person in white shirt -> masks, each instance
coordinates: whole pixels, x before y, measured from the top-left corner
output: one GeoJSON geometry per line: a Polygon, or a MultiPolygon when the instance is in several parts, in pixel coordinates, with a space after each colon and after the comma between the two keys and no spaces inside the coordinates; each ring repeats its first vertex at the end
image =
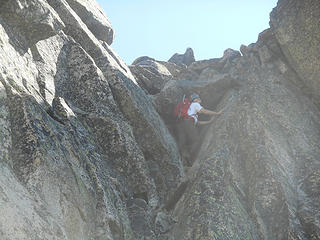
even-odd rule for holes
{"type": "Polygon", "coordinates": [[[201,100],[198,94],[193,93],[190,97],[192,102],[188,110],[189,118],[181,121],[178,127],[178,143],[184,163],[188,166],[192,166],[192,164],[196,157],[199,146],[199,132],[198,125],[205,125],[214,121],[214,117],[207,121],[202,121],[198,120],[198,114],[212,115],[219,115],[223,111],[216,112],[206,109],[201,106],[201,100]]]}
{"type": "Polygon", "coordinates": [[[208,121],[198,121],[198,114],[214,115],[218,115],[221,114],[222,111],[216,112],[203,108],[200,103],[201,103],[201,101],[200,96],[194,93],[192,94],[191,95],[191,100],[192,102],[188,110],[188,115],[193,118],[195,126],[196,125],[202,125],[210,123],[214,120],[214,118],[210,118],[212,119],[208,121]]]}

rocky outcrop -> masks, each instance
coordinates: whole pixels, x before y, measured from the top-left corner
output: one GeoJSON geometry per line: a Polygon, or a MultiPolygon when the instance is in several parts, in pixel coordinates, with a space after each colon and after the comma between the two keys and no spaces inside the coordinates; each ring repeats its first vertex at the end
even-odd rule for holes
{"type": "Polygon", "coordinates": [[[309,93],[314,99],[317,105],[320,106],[320,72],[319,59],[320,51],[318,45],[320,38],[320,20],[319,22],[320,6],[318,0],[301,1],[289,0],[287,1],[279,1],[277,7],[272,11],[270,19],[270,25],[285,56],[291,67],[294,69],[305,84],[309,93]]]}
{"type": "Polygon", "coordinates": [[[109,46],[108,40],[97,36],[93,29],[95,24],[100,29],[101,24],[93,21],[92,26],[87,22],[80,6],[85,2],[39,1],[28,2],[22,1],[9,2],[1,5],[0,26],[1,69],[0,73],[1,89],[1,168],[2,176],[0,190],[1,208],[0,227],[1,237],[5,239],[135,239],[146,232],[150,237],[155,236],[153,217],[157,210],[173,193],[184,176],[179,154],[175,142],[144,92],[137,86],[134,78],[129,69],[109,46]],[[139,213],[149,219],[144,233],[139,230],[139,213]],[[144,207],[137,211],[132,203],[143,202],[144,207]]]}
{"type": "Polygon", "coordinates": [[[58,33],[64,26],[64,25],[57,13],[50,6],[45,0],[32,0],[27,2],[25,1],[13,0],[11,1],[2,1],[0,8],[0,13],[3,20],[4,18],[6,24],[2,24],[10,38],[11,44],[15,47],[17,51],[24,53],[27,49],[40,40],[48,38],[58,33]]]}
{"type": "MultiPolygon", "coordinates": [[[[176,239],[306,239],[319,238],[319,228],[317,224],[318,212],[317,196],[318,192],[314,187],[312,191],[306,187],[298,186],[302,179],[313,182],[315,188],[320,182],[314,178],[319,173],[318,158],[319,147],[312,143],[319,142],[319,112],[310,99],[294,84],[299,77],[285,64],[273,54],[273,62],[268,62],[263,65],[252,56],[240,58],[236,64],[242,66],[238,72],[236,80],[241,82],[237,88],[228,90],[218,105],[218,109],[225,109],[222,115],[216,118],[215,123],[204,129],[203,134],[204,139],[197,160],[189,171],[190,185],[176,206],[174,213],[178,222],[173,232],[176,239]],[[286,72],[281,74],[282,64],[286,65],[286,72]],[[304,135],[303,132],[316,133],[304,135]]],[[[264,43],[259,42],[254,46],[258,50],[267,47],[264,43]]],[[[208,101],[207,97],[202,97],[204,102],[208,101]]],[[[201,95],[206,91],[202,90],[201,95]]]]}
{"type": "Polygon", "coordinates": [[[109,20],[105,14],[103,10],[98,4],[98,3],[94,1],[82,0],[67,0],[68,3],[95,36],[97,39],[105,42],[109,45],[111,45],[114,39],[114,31],[109,20]]]}
{"type": "Polygon", "coordinates": [[[1,2],[0,11],[0,239],[20,240],[61,239],[111,240],[146,239],[158,240],[213,239],[299,240],[320,239],[319,213],[320,165],[320,116],[317,86],[319,82],[317,75],[319,63],[315,46],[319,46],[318,21],[319,4],[315,1],[281,0],[271,14],[271,27],[260,34],[257,42],[240,48],[241,53],[228,48],[221,58],[195,61],[192,49],[187,49],[186,54],[176,54],[167,62],[144,56],[136,60],[128,67],[110,46],[114,36],[113,30],[106,16],[94,1],[76,0],[13,0],[1,2]],[[215,117],[212,124],[199,128],[201,135],[197,157],[185,166],[175,139],[176,119],[171,115],[175,105],[192,92],[199,93],[204,107],[218,111],[222,110],[222,114],[215,117]]]}
{"type": "Polygon", "coordinates": [[[153,59],[146,57],[141,57],[137,59],[136,59],[130,67],[130,69],[134,75],[136,80],[140,87],[144,89],[147,93],[154,94],[158,93],[164,86],[166,82],[172,78],[171,74],[165,66],[159,62],[153,59]]]}
{"type": "Polygon", "coordinates": [[[187,48],[185,53],[183,54],[179,54],[177,53],[172,56],[168,61],[174,63],[178,65],[184,65],[188,66],[195,61],[194,53],[193,52],[192,48],[187,48]]]}
{"type": "MultiPolygon", "coordinates": [[[[174,135],[177,123],[172,115],[172,110],[185,93],[197,92],[200,96],[204,106],[213,110],[223,109],[223,114],[216,118],[212,125],[201,128],[202,142],[198,157],[190,169],[186,168],[188,181],[169,208],[177,222],[169,234],[175,239],[320,239],[318,219],[319,215],[318,193],[319,183],[319,147],[317,143],[320,139],[319,112],[314,95],[310,91],[305,78],[291,62],[278,38],[277,30],[270,28],[260,34],[257,43],[241,47],[242,57],[238,51],[227,49],[222,58],[198,61],[194,62],[172,80],[168,82],[160,92],[154,96],[156,108],[174,135]]],[[[283,1],[279,3],[287,7],[286,12],[290,12],[288,6],[294,7],[302,3],[292,1],[283,1]]],[[[309,37],[317,42],[317,30],[309,37]]],[[[294,18],[293,14],[286,14],[285,18],[294,18]]],[[[307,47],[300,45],[301,49],[307,47]]]]}
{"type": "Polygon", "coordinates": [[[54,5],[63,20],[68,27],[65,31],[68,35],[72,36],[90,56],[108,81],[111,90],[116,101],[125,117],[127,117],[133,126],[133,132],[144,154],[148,159],[148,163],[152,169],[158,184],[161,192],[161,198],[164,198],[166,192],[170,187],[178,184],[183,174],[179,154],[171,136],[160,119],[157,113],[152,107],[148,98],[136,84],[135,80],[129,69],[107,44],[101,44],[91,33],[68,5],[62,2],[57,5],[50,1],[50,4],[54,5]],[[167,168],[172,165],[174,171],[164,171],[165,175],[161,174],[160,168],[167,168]]]}
{"type": "Polygon", "coordinates": [[[319,142],[319,112],[312,100],[312,95],[305,91],[304,83],[283,52],[274,32],[269,29],[260,34],[257,43],[241,47],[242,56],[234,51],[227,50],[223,58],[196,62],[187,67],[187,72],[194,72],[199,76],[192,81],[170,81],[157,96],[156,103],[159,112],[170,125],[169,114],[164,107],[177,95],[181,97],[183,93],[195,91],[201,96],[204,105],[210,109],[224,109],[222,115],[218,117],[212,125],[201,129],[203,140],[198,157],[188,173],[188,186],[175,205],[173,213],[177,223],[172,232],[174,239],[320,239],[318,220],[319,215],[318,194],[319,183],[319,146],[314,143],[319,142]],[[222,94],[214,102],[209,102],[217,93],[207,87],[211,84],[217,92],[222,94]],[[204,88],[203,82],[200,76],[208,81],[204,88]],[[223,73],[228,73],[227,77],[221,77],[223,73]],[[219,86],[217,79],[224,84],[219,86]]]}
{"type": "Polygon", "coordinates": [[[232,49],[228,49],[224,51],[224,54],[222,58],[211,59],[207,60],[194,61],[185,69],[179,71],[175,76],[176,79],[183,80],[189,80],[193,81],[202,80],[207,80],[213,78],[221,73],[229,73],[233,61],[241,56],[240,52],[237,51],[232,49]]]}

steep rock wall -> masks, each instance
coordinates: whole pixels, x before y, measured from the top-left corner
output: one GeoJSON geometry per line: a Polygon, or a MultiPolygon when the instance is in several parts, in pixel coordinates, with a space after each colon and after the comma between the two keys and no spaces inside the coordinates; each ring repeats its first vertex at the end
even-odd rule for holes
{"type": "Polygon", "coordinates": [[[222,58],[195,61],[192,48],[182,55],[176,54],[167,62],[141,56],[129,68],[111,48],[114,32],[106,16],[94,1],[78,0],[4,0],[0,6],[0,121],[0,237],[5,240],[26,239],[96,239],[159,239],[163,240],[208,239],[282,239],[299,240],[320,239],[319,207],[320,187],[320,119],[318,95],[318,73],[317,47],[320,43],[318,33],[320,4],[316,1],[281,0],[271,14],[271,27],[260,34],[256,43],[241,47],[241,53],[228,48],[222,58]],[[224,109],[212,124],[201,128],[201,143],[198,156],[191,165],[183,165],[174,136],[177,122],[172,116],[173,107],[184,95],[195,91],[202,97],[204,107],[214,110],[224,109]]]}
{"type": "MultiPolygon", "coordinates": [[[[270,32],[266,38],[261,37],[254,47],[255,51],[248,53],[232,62],[233,76],[240,85],[235,88],[230,88],[219,103],[217,109],[225,109],[212,125],[203,130],[203,143],[197,160],[189,171],[190,184],[181,200],[177,203],[174,213],[178,220],[177,226],[173,229],[175,239],[319,239],[319,229],[318,220],[319,214],[318,193],[319,181],[319,139],[320,135],[319,112],[311,99],[307,96],[294,84],[299,78],[282,59],[281,52],[273,53],[269,52],[270,58],[262,64],[261,56],[253,54],[268,49],[268,45],[277,43],[270,32]]],[[[209,103],[210,98],[206,97],[206,88],[199,92],[205,103],[209,103]]]]}
{"type": "Polygon", "coordinates": [[[319,47],[320,35],[320,7],[319,2],[315,0],[301,1],[292,1],[279,1],[277,7],[272,11],[270,19],[270,25],[275,35],[286,58],[294,70],[295,70],[306,86],[306,90],[312,97],[318,106],[320,102],[320,80],[319,82],[320,74],[319,59],[320,51],[319,47]]]}
{"type": "MultiPolygon", "coordinates": [[[[158,114],[149,103],[149,98],[137,85],[129,69],[109,46],[108,38],[97,36],[94,26],[101,28],[100,22],[88,21],[83,22],[84,17],[78,7],[85,1],[70,1],[71,6],[65,1],[24,1],[14,0],[1,3],[0,10],[0,46],[1,63],[0,67],[1,95],[1,185],[1,239],[135,239],[141,235],[154,236],[153,214],[178,186],[184,174],[176,144],[158,114]]],[[[106,32],[113,32],[106,27],[106,32]]],[[[89,14],[91,8],[86,8],[89,14]]]]}
{"type": "Polygon", "coordinates": [[[315,46],[319,46],[318,31],[318,17],[319,2],[281,1],[271,14],[271,27],[260,34],[257,42],[248,46],[241,46],[241,53],[228,48],[222,58],[196,61],[189,65],[185,70],[179,71],[178,66],[170,69],[172,73],[179,73],[165,84],[162,90],[154,96],[154,105],[174,135],[177,123],[170,110],[182,99],[183,95],[198,92],[205,107],[214,110],[225,109],[212,125],[201,128],[202,144],[197,158],[191,168],[187,168],[187,181],[182,193],[178,194],[175,202],[168,206],[176,222],[169,235],[179,239],[320,239],[319,212],[319,144],[320,140],[319,107],[316,95],[319,80],[316,76],[319,63],[315,46]]]}

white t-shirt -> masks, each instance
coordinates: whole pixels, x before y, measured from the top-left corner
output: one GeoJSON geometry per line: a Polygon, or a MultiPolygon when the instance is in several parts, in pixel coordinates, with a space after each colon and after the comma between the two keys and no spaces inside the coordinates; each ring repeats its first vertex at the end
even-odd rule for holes
{"type": "Polygon", "coordinates": [[[194,118],[195,122],[196,124],[198,120],[198,116],[197,114],[203,107],[199,104],[201,103],[195,102],[191,103],[191,104],[188,110],[188,115],[194,118]]]}

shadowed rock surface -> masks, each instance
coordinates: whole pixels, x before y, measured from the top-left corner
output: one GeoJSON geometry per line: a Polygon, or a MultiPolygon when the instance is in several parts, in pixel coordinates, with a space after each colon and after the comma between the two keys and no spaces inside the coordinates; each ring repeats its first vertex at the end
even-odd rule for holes
{"type": "Polygon", "coordinates": [[[271,12],[270,25],[287,60],[294,69],[305,84],[308,90],[319,106],[320,103],[320,71],[319,60],[320,50],[318,44],[320,40],[320,8],[319,1],[316,0],[300,1],[289,0],[291,1],[279,1],[278,6],[271,12]]]}
{"type": "Polygon", "coordinates": [[[193,48],[187,48],[185,53],[183,54],[179,54],[177,53],[172,56],[168,61],[179,65],[184,65],[188,66],[195,61],[194,53],[192,49],[193,48]]]}
{"type": "Polygon", "coordinates": [[[114,31],[107,17],[95,1],[77,0],[8,0],[0,3],[0,238],[6,240],[72,240],[133,240],[137,239],[164,240],[246,239],[263,240],[320,240],[320,175],[319,48],[320,42],[319,35],[320,1],[279,0],[278,6],[271,13],[270,28],[260,33],[258,41],[247,46],[242,45],[239,51],[227,49],[221,58],[195,61],[192,49],[187,49],[186,54],[176,54],[167,62],[144,56],[137,59],[128,67],[110,46],[114,37],[114,31]],[[199,128],[201,139],[198,155],[191,166],[184,166],[175,138],[177,121],[171,112],[182,97],[193,92],[199,93],[204,107],[215,111],[224,110],[212,124],[199,128]]]}

